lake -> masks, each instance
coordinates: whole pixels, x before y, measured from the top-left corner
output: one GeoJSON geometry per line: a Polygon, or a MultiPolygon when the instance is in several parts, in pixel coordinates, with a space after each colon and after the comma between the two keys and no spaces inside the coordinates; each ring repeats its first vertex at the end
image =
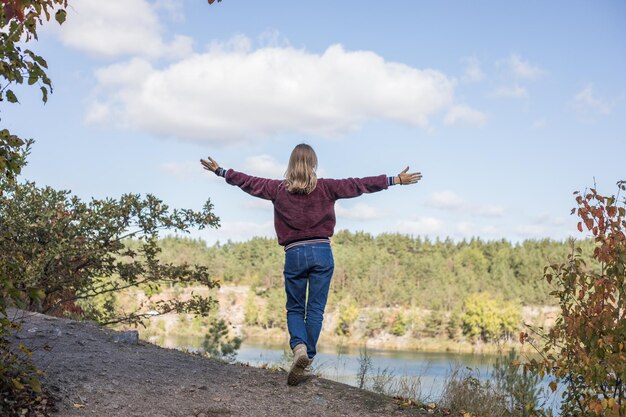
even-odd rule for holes
{"type": "MultiPolygon", "coordinates": [[[[390,377],[389,385],[403,377],[409,377],[419,382],[419,399],[427,401],[438,401],[441,396],[445,381],[454,369],[462,369],[471,368],[474,372],[474,376],[481,380],[488,380],[497,355],[465,354],[442,352],[429,352],[368,349],[367,354],[371,361],[369,385],[371,386],[373,379],[376,375],[385,375],[390,377]]],[[[318,346],[318,353],[313,364],[315,372],[326,378],[358,387],[357,378],[362,350],[357,347],[335,346],[322,345],[318,346]]],[[[236,361],[254,366],[277,366],[288,369],[290,365],[290,355],[287,344],[245,342],[237,353],[236,361]]],[[[200,350],[203,338],[194,337],[175,337],[167,336],[152,341],[164,347],[187,349],[193,351],[200,350]]],[[[543,386],[548,385],[545,380],[543,386]]]]}

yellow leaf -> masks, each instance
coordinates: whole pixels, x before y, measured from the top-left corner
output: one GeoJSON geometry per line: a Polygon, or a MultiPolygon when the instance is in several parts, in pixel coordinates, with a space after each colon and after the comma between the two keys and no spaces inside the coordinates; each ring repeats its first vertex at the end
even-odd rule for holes
{"type": "Polygon", "coordinates": [[[557,388],[557,383],[554,381],[553,381],[549,383],[549,386],[553,393],[554,392],[555,392],[557,388]]]}
{"type": "Polygon", "coordinates": [[[36,393],[41,394],[42,391],[40,381],[36,378],[30,378],[28,382],[30,386],[33,390],[36,393]]]}
{"type": "Polygon", "coordinates": [[[24,387],[21,383],[17,378],[13,378],[11,381],[14,387],[19,390],[23,389],[24,387]]]}

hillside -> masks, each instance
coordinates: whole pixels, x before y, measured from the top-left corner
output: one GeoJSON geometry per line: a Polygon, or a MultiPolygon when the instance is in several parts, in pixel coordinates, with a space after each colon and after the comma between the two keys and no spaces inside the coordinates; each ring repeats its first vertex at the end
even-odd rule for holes
{"type": "Polygon", "coordinates": [[[286,372],[229,364],[174,350],[164,349],[143,341],[137,344],[116,342],[119,333],[91,324],[37,314],[12,311],[10,316],[17,316],[23,328],[10,339],[15,349],[21,343],[33,351],[33,363],[46,372],[42,385],[55,397],[58,417],[81,416],[123,416],[182,417],[237,416],[246,417],[279,416],[372,417],[421,415],[425,410],[403,407],[395,400],[345,385],[315,377],[296,387],[286,386],[286,372]]]}

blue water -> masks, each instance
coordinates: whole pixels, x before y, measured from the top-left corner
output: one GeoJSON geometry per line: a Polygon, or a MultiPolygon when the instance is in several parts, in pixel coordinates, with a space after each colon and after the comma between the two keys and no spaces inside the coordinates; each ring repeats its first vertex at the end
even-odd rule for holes
{"type": "MultiPolygon", "coordinates": [[[[371,359],[370,378],[383,372],[396,377],[410,377],[419,378],[422,396],[434,400],[440,397],[444,382],[454,368],[473,368],[476,376],[483,380],[488,378],[490,369],[497,356],[487,355],[455,354],[447,353],[412,352],[391,350],[368,349],[367,354],[371,359]]],[[[329,379],[355,386],[358,385],[357,376],[359,369],[359,359],[362,351],[358,348],[338,347],[326,347],[322,346],[319,350],[313,364],[315,372],[329,379]]],[[[283,346],[263,344],[244,344],[237,354],[237,361],[255,366],[268,365],[276,365],[288,368],[289,360],[283,346]]]]}
{"type": "MultiPolygon", "coordinates": [[[[489,380],[492,369],[498,355],[463,354],[446,352],[428,352],[367,349],[367,354],[371,361],[369,384],[366,388],[371,388],[374,377],[383,373],[392,376],[392,381],[401,378],[413,378],[413,381],[419,381],[418,400],[437,402],[440,398],[446,381],[455,369],[465,373],[471,369],[472,376],[483,381],[489,380]]],[[[318,349],[318,353],[313,363],[314,372],[323,377],[354,386],[358,386],[357,376],[360,364],[359,360],[363,349],[351,347],[320,345],[318,349]]],[[[252,343],[246,342],[237,352],[236,361],[254,366],[261,366],[290,368],[291,354],[287,344],[265,343],[252,343]]],[[[203,338],[169,338],[156,341],[160,345],[199,351],[203,338]]],[[[553,396],[546,395],[547,403],[556,413],[559,401],[553,396]]],[[[540,385],[547,394],[549,380],[545,379],[540,385]]],[[[391,389],[395,385],[391,382],[391,389]]],[[[389,394],[398,394],[393,391],[389,394]]]]}

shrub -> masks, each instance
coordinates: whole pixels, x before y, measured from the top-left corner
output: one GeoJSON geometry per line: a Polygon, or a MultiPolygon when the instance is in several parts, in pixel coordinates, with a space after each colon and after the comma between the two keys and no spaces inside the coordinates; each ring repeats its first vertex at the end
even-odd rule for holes
{"type": "Polygon", "coordinates": [[[549,374],[556,379],[549,384],[554,392],[559,385],[563,389],[562,416],[590,416],[621,417],[626,416],[626,312],[624,305],[626,293],[626,198],[620,196],[620,192],[626,190],[626,181],[619,181],[617,194],[609,197],[601,195],[593,188],[586,194],[575,193],[577,208],[572,209],[572,214],[576,213],[580,219],[577,228],[581,232],[585,229],[592,234],[595,242],[592,263],[588,266],[584,260],[581,247],[574,248],[565,263],[555,263],[545,268],[544,277],[547,282],[556,284],[552,294],[558,299],[561,313],[553,327],[547,332],[542,329],[531,328],[546,344],[540,349],[526,332],[520,335],[521,340],[531,342],[541,354],[541,360],[532,360],[525,365],[525,369],[531,369],[540,375],[549,374]]]}

